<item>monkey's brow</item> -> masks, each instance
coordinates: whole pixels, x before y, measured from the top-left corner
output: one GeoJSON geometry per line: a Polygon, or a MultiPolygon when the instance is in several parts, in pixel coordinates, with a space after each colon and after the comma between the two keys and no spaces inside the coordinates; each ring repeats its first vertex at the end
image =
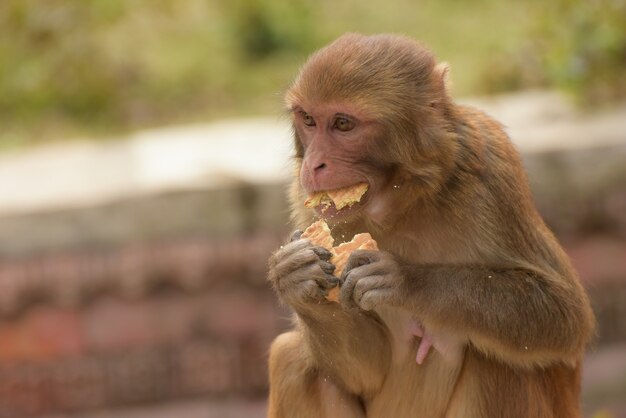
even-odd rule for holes
{"type": "Polygon", "coordinates": [[[290,113],[291,112],[294,113],[301,112],[305,112],[305,111],[301,106],[297,105],[294,105],[289,108],[290,113]]]}

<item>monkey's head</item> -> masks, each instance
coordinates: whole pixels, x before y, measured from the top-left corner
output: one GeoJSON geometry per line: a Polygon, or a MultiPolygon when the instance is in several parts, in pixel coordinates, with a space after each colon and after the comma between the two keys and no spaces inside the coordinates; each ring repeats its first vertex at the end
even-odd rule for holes
{"type": "Polygon", "coordinates": [[[446,115],[451,106],[445,88],[445,66],[437,66],[433,54],[420,44],[408,38],[391,35],[366,36],[348,33],[311,56],[286,94],[287,107],[293,118],[296,166],[298,170],[292,189],[292,204],[302,225],[313,215],[302,208],[303,199],[311,193],[344,187],[364,182],[369,183],[369,189],[360,203],[340,211],[330,209],[324,212],[318,207],[317,212],[331,223],[350,223],[359,221],[385,228],[392,227],[413,204],[437,192],[453,161],[457,144],[446,115]]]}

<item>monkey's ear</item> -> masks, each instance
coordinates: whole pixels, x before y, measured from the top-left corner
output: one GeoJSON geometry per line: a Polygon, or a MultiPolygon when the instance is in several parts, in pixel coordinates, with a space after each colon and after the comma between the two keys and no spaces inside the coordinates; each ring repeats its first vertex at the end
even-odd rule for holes
{"type": "MultiPolygon", "coordinates": [[[[446,97],[451,86],[451,82],[449,76],[450,67],[447,62],[442,62],[437,64],[433,70],[432,79],[434,84],[439,88],[441,93],[443,97],[446,97]]],[[[439,103],[438,99],[437,101],[430,102],[432,107],[437,107],[439,103]]]]}
{"type": "Polygon", "coordinates": [[[446,91],[451,87],[451,83],[449,75],[450,69],[449,64],[445,62],[441,62],[436,65],[434,69],[434,73],[435,79],[441,84],[442,88],[446,91]]]}

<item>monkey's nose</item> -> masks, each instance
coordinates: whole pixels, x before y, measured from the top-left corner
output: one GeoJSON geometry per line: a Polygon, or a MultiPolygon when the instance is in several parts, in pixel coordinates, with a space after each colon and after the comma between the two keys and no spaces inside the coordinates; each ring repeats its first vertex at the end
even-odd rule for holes
{"type": "Polygon", "coordinates": [[[326,163],[321,163],[315,167],[314,171],[316,172],[321,170],[327,167],[326,163]]]}

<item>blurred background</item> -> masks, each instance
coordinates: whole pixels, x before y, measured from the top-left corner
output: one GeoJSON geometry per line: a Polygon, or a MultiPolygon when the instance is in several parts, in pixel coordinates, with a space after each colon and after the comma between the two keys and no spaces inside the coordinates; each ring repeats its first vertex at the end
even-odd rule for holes
{"type": "Polygon", "coordinates": [[[626,0],[479,0],[469,3],[458,0],[372,0],[367,2],[318,0],[1,0],[0,5],[0,418],[39,417],[181,417],[263,417],[265,412],[267,348],[274,337],[289,326],[289,311],[279,304],[265,281],[267,257],[290,233],[285,191],[290,172],[289,126],[282,107],[282,94],[309,53],[347,31],[404,33],[423,41],[451,66],[452,93],[463,102],[476,104],[503,122],[524,156],[538,207],[567,250],[590,293],[599,324],[599,334],[585,361],[582,404],[587,418],[626,418],[626,0]]]}

